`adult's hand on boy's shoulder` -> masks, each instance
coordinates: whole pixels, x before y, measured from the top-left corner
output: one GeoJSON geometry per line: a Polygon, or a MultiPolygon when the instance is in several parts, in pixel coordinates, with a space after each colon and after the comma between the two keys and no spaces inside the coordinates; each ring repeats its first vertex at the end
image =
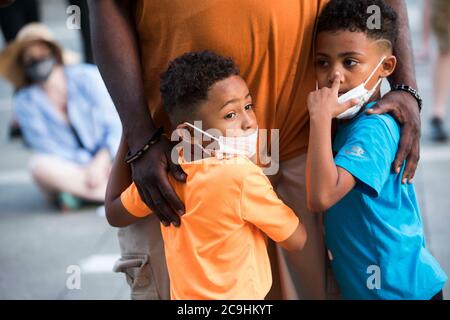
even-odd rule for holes
{"type": "Polygon", "coordinates": [[[417,101],[408,93],[400,91],[391,91],[384,96],[375,106],[367,111],[368,114],[377,114],[390,113],[401,126],[401,137],[396,157],[393,163],[393,171],[399,173],[403,163],[406,159],[406,166],[402,176],[402,183],[411,182],[414,177],[420,157],[420,140],[421,130],[420,113],[417,101]]]}
{"type": "Polygon", "coordinates": [[[179,165],[175,164],[171,161],[171,153],[173,146],[171,142],[163,135],[160,141],[154,145],[137,160],[132,163],[132,178],[136,185],[142,199],[153,212],[160,220],[163,225],[168,226],[172,223],[175,227],[180,225],[180,215],[184,214],[184,205],[175,192],[168,179],[168,173],[173,175],[178,180],[183,182],[187,179],[185,174],[179,165]]]}

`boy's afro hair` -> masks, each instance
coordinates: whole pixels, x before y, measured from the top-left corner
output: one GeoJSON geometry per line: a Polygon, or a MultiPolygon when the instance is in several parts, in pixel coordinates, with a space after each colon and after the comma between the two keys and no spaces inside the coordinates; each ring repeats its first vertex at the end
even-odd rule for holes
{"type": "Polygon", "coordinates": [[[383,0],[331,0],[324,8],[319,18],[317,29],[317,33],[327,31],[340,31],[363,32],[370,38],[377,40],[382,39],[389,40],[394,47],[397,38],[398,30],[397,13],[383,0]],[[377,6],[380,10],[380,28],[369,28],[369,20],[375,11],[367,9],[372,6],[377,6]]]}
{"type": "Polygon", "coordinates": [[[170,62],[167,70],[161,74],[160,90],[164,107],[171,120],[177,124],[181,120],[180,115],[192,115],[198,105],[198,103],[207,99],[208,91],[216,82],[227,78],[233,75],[239,75],[239,70],[231,58],[223,57],[211,51],[201,51],[199,52],[189,52],[182,55],[170,62]]]}

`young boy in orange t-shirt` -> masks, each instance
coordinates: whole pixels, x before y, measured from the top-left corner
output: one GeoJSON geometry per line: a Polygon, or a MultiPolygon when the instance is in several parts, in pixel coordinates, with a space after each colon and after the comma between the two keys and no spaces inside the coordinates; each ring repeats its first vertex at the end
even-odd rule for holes
{"type": "MultiPolygon", "coordinates": [[[[272,284],[270,264],[266,247],[265,234],[288,250],[302,249],[306,241],[306,231],[293,211],[278,198],[269,181],[260,168],[249,159],[255,155],[258,129],[249,90],[233,61],[210,52],[206,51],[184,54],[171,62],[168,69],[161,77],[161,92],[165,109],[184,142],[177,155],[178,161],[187,176],[186,184],[177,181],[169,174],[169,180],[186,207],[186,212],[182,217],[180,227],[161,227],[170,282],[172,299],[264,299],[272,284]],[[211,143],[211,139],[219,141],[211,143]]],[[[106,210],[109,223],[114,226],[123,227],[149,215],[151,211],[141,199],[136,187],[132,182],[129,167],[121,160],[127,150],[119,150],[111,175],[106,198],[106,210]]]]}

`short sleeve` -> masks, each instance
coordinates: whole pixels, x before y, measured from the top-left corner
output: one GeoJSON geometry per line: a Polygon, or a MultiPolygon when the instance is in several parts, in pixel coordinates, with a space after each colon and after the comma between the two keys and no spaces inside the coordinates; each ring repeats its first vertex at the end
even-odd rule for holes
{"type": "Polygon", "coordinates": [[[141,218],[148,216],[152,212],[142,200],[136,186],[133,182],[125,191],[123,191],[120,197],[122,204],[127,211],[132,215],[141,218]]]}
{"type": "Polygon", "coordinates": [[[393,128],[397,125],[392,118],[388,118],[384,119],[379,116],[368,116],[363,119],[352,129],[343,146],[339,150],[335,158],[336,165],[344,169],[357,179],[356,188],[360,191],[372,197],[377,197],[387,180],[391,172],[391,165],[394,159],[397,149],[399,139],[399,135],[393,133],[395,132],[393,128]]]}
{"type": "Polygon", "coordinates": [[[240,206],[242,219],[254,225],[276,242],[280,242],[285,240],[291,236],[296,229],[299,223],[299,219],[292,210],[279,199],[270,182],[261,170],[252,170],[243,180],[240,206]]]}

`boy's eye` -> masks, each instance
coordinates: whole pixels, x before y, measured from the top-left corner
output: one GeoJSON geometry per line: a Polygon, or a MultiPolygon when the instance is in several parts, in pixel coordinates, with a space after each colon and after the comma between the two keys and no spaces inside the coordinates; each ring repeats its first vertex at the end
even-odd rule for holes
{"type": "Polygon", "coordinates": [[[318,59],[316,62],[319,67],[326,67],[328,66],[328,62],[327,61],[322,59],[318,59]]]}
{"type": "Polygon", "coordinates": [[[254,109],[254,106],[251,102],[249,105],[248,103],[245,107],[244,106],[245,110],[249,110],[254,109]]]}
{"type": "Polygon", "coordinates": [[[228,119],[232,119],[236,117],[236,113],[235,112],[231,112],[229,113],[223,118],[228,119]]]}
{"type": "Polygon", "coordinates": [[[348,67],[352,67],[356,65],[357,63],[358,62],[352,59],[346,59],[344,62],[345,66],[348,67]]]}

